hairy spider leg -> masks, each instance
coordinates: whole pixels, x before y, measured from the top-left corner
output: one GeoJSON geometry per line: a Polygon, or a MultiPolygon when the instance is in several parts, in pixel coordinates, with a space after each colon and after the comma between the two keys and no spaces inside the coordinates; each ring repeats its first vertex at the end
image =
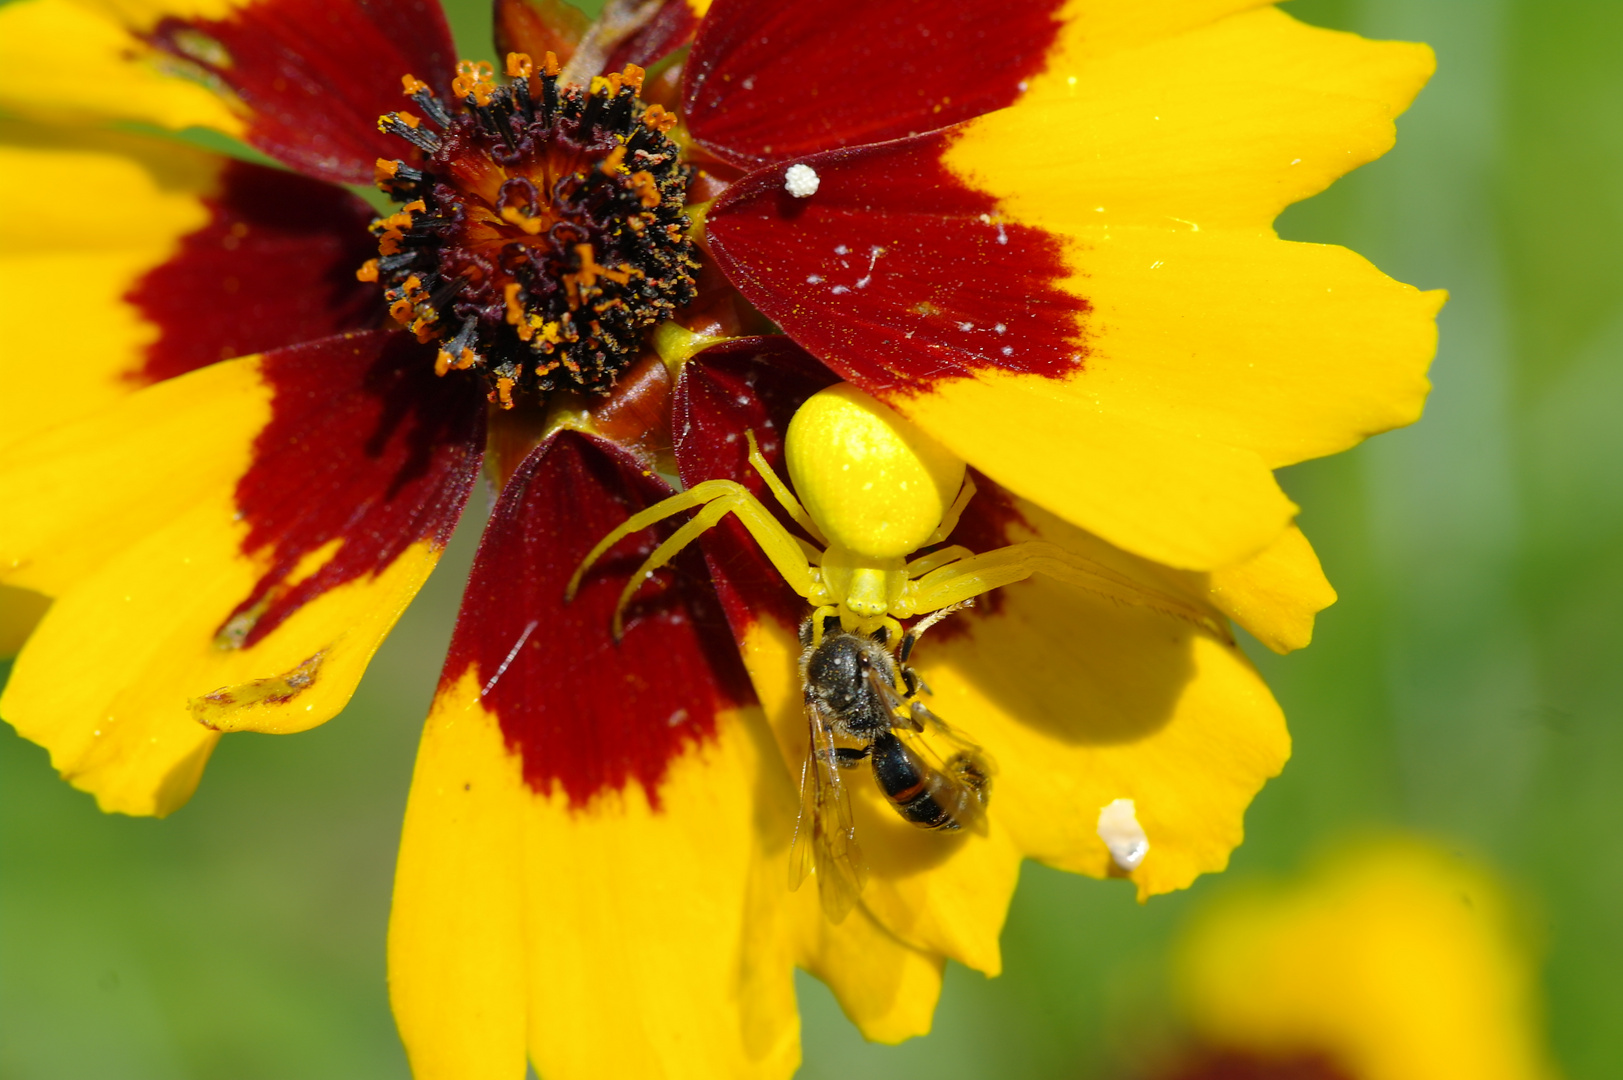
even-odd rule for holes
{"type": "Polygon", "coordinates": [[[1233,639],[1219,620],[1189,603],[1140,584],[1099,563],[1044,541],[1023,542],[953,562],[918,578],[903,603],[911,602],[914,612],[934,611],[1039,573],[1076,586],[1115,601],[1143,607],[1199,625],[1232,645],[1233,639]]]}

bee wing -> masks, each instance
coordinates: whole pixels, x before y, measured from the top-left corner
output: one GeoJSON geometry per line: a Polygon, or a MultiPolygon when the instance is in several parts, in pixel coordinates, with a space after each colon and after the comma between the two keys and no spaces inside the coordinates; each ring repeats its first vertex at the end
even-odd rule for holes
{"type": "Polygon", "coordinates": [[[855,827],[849,794],[841,779],[831,731],[815,707],[809,704],[806,708],[811,746],[802,767],[800,812],[789,856],[789,889],[797,890],[809,873],[816,870],[822,908],[832,922],[841,922],[854,906],[866,882],[866,866],[855,838],[855,827]]]}

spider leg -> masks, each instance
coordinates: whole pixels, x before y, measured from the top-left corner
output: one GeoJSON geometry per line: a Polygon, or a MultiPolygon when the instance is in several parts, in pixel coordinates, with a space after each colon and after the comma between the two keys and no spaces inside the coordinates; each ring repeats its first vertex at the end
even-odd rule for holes
{"type": "Polygon", "coordinates": [[[970,549],[961,545],[952,545],[919,557],[906,564],[905,568],[910,578],[918,578],[951,562],[972,556],[974,552],[970,549]]]}
{"type": "Polygon", "coordinates": [[[955,528],[963,511],[977,490],[972,478],[966,473],[959,492],[954,501],[944,514],[938,527],[926,543],[939,543],[945,541],[955,528]]]}
{"type": "Polygon", "coordinates": [[[1144,607],[1203,627],[1232,645],[1233,639],[1219,618],[1188,601],[1141,584],[1093,560],[1045,542],[1025,542],[1001,548],[952,563],[918,579],[914,600],[917,611],[933,611],[1040,573],[1118,602],[1144,607]]]}
{"type": "Polygon", "coordinates": [[[812,628],[811,637],[811,645],[814,649],[820,646],[825,636],[825,626],[828,620],[838,619],[838,608],[834,605],[822,605],[815,609],[811,617],[812,628]]]}
{"type": "Polygon", "coordinates": [[[727,513],[736,509],[737,495],[725,495],[710,502],[655,549],[626,583],[617,602],[611,624],[614,640],[618,642],[622,638],[624,630],[623,619],[624,610],[643,583],[700,535],[715,525],[727,513]]]}
{"type": "Polygon", "coordinates": [[[761,477],[779,503],[794,521],[821,545],[826,547],[828,542],[826,537],[760,452],[752,431],[746,430],[746,437],[750,452],[748,458],[750,464],[761,477]]]}
{"type": "Polygon", "coordinates": [[[676,494],[637,513],[601,539],[585,557],[575,571],[566,588],[565,597],[566,602],[572,601],[585,574],[600,557],[621,540],[675,514],[730,494],[747,493],[738,483],[727,480],[714,480],[702,483],[686,491],[676,494]]]}

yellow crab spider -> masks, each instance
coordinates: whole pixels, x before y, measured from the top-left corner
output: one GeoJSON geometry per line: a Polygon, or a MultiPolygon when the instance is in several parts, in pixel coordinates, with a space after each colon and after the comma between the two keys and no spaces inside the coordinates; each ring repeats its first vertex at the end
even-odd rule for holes
{"type": "Polygon", "coordinates": [[[749,432],[750,462],[793,521],[817,541],[815,545],[793,535],[740,482],[709,480],[640,511],[602,539],[584,559],[567,586],[566,599],[572,599],[588,569],[618,541],[685,510],[700,509],[648,556],[623,589],[612,622],[616,641],[623,632],[622,612],[644,580],[726,515],[735,514],[788,585],[814,606],[813,625],[820,632],[825,618],[837,615],[844,630],[870,635],[885,627],[891,642],[903,639],[899,619],[940,611],[991,590],[1040,573],[1122,602],[1143,606],[1206,627],[1227,640],[1227,631],[1217,619],[1190,603],[1146,587],[1090,559],[1045,542],[1021,542],[979,554],[955,544],[909,559],[918,549],[945,542],[975,491],[964,462],[901,416],[853,385],[839,383],[810,397],[793,416],[785,437],[785,457],[797,497],[771,469],[749,432]]]}

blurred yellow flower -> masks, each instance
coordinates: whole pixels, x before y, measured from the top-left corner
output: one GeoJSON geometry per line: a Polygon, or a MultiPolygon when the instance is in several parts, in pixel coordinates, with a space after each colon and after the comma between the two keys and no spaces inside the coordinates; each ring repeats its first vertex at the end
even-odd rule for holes
{"type": "Polygon", "coordinates": [[[1230,896],[1199,919],[1185,941],[1176,972],[1182,1007],[1208,1054],[1179,1077],[1342,1077],[1351,1080],[1544,1080],[1554,1075],[1543,1050],[1533,957],[1503,888],[1486,870],[1415,839],[1394,839],[1344,850],[1305,881],[1282,887],[1256,887],[1230,896]]]}

